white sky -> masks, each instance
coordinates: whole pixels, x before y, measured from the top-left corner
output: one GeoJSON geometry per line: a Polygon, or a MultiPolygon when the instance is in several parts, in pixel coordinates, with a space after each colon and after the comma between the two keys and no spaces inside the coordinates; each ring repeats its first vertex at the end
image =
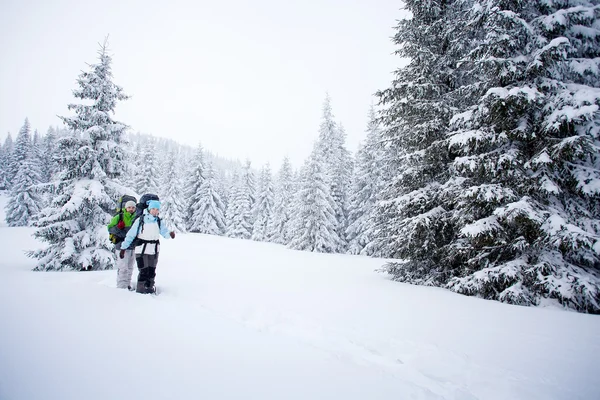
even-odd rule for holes
{"type": "Polygon", "coordinates": [[[115,116],[136,131],[174,139],[195,146],[200,140],[205,148],[227,158],[250,158],[256,167],[268,161],[277,166],[286,154],[297,167],[307,157],[318,131],[325,92],[329,92],[335,117],[347,129],[349,150],[354,151],[365,135],[368,107],[377,100],[371,94],[389,86],[393,71],[400,66],[391,38],[397,21],[402,15],[401,2],[390,0],[309,0],[150,1],[106,0],[102,2],[83,0],[0,0],[0,137],[3,141],[8,131],[15,137],[26,115],[34,128],[44,133],[49,125],[61,125],[56,115],[71,115],[66,105],[75,100],[71,93],[79,72],[96,60],[98,45],[108,33],[115,81],[133,98],[118,105],[115,116]]]}

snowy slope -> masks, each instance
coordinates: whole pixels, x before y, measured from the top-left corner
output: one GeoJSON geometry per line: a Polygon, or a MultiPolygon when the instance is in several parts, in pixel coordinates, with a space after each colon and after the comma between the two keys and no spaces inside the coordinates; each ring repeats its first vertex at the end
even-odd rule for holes
{"type": "Polygon", "coordinates": [[[0,400],[51,399],[365,399],[599,399],[600,318],[551,308],[524,308],[462,296],[437,288],[419,287],[396,283],[373,271],[383,261],[353,256],[314,254],[289,250],[277,245],[191,234],[164,243],[156,276],[161,296],[142,295],[115,289],[115,271],[47,273],[29,271],[34,264],[22,251],[40,246],[30,236],[32,229],[0,227],[0,281],[0,400]]]}

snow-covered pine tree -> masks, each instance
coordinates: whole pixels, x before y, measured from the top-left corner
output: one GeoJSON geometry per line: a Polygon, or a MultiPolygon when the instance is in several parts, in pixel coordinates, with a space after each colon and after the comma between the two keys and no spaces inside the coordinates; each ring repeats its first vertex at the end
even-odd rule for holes
{"type": "Polygon", "coordinates": [[[251,239],[253,240],[260,241],[268,241],[268,227],[272,218],[274,199],[272,176],[269,163],[262,168],[259,181],[255,209],[255,217],[251,239]]]}
{"type": "Polygon", "coordinates": [[[292,202],[294,193],[293,184],[292,168],[288,157],[285,157],[278,174],[278,178],[275,193],[275,199],[272,218],[270,218],[268,228],[268,241],[286,245],[289,243],[289,227],[292,211],[292,202]]]}
{"type": "Polygon", "coordinates": [[[25,158],[20,163],[16,174],[13,180],[8,202],[5,208],[6,212],[6,221],[8,225],[12,227],[29,226],[40,210],[42,203],[36,188],[34,186],[40,184],[39,155],[35,150],[28,131],[23,131],[19,136],[19,150],[25,154],[25,158]]]}
{"type": "Polygon", "coordinates": [[[246,159],[246,163],[244,167],[242,167],[241,180],[243,184],[247,187],[246,190],[248,194],[249,198],[251,213],[250,219],[249,221],[252,227],[256,218],[256,208],[255,210],[256,202],[256,198],[257,192],[255,176],[251,166],[251,161],[246,159]]]}
{"type": "Polygon", "coordinates": [[[357,153],[352,186],[349,210],[349,224],[346,231],[349,242],[348,253],[355,254],[374,255],[377,251],[370,245],[374,236],[374,214],[379,194],[382,190],[383,185],[382,176],[382,157],[380,145],[381,137],[381,131],[373,105],[369,111],[368,122],[366,130],[367,134],[365,142],[359,149],[357,153]]]}
{"type": "Polygon", "coordinates": [[[381,94],[386,110],[386,137],[401,150],[396,163],[404,164],[379,207],[387,224],[388,255],[408,259],[407,263],[393,263],[387,267],[397,280],[448,287],[458,292],[523,305],[538,304],[547,297],[580,311],[600,313],[599,207],[600,169],[598,162],[598,106],[600,102],[596,61],[599,54],[598,6],[584,0],[572,2],[522,1],[463,1],[438,3],[440,7],[423,9],[421,2],[406,1],[414,19],[401,22],[396,41],[404,43],[399,54],[412,56],[412,63],[399,71],[394,86],[381,94]],[[428,32],[441,33],[424,41],[436,40],[428,48],[417,38],[428,32]],[[418,87],[420,94],[412,94],[418,87]]]}
{"type": "Polygon", "coordinates": [[[30,154],[23,162],[13,181],[13,184],[6,207],[6,221],[8,225],[12,227],[29,226],[36,217],[40,210],[42,203],[40,196],[37,190],[34,186],[40,183],[39,170],[36,164],[36,159],[30,154]]]}
{"type": "Polygon", "coordinates": [[[251,193],[254,186],[253,175],[248,161],[242,171],[236,186],[228,208],[227,220],[229,223],[227,227],[227,236],[235,238],[250,239],[252,234],[252,197],[251,193]]]}
{"type": "Polygon", "coordinates": [[[342,243],[338,252],[342,253],[347,251],[348,241],[346,235],[346,230],[348,226],[349,200],[352,181],[352,177],[354,165],[351,153],[347,150],[345,145],[346,139],[346,134],[342,124],[338,123],[335,146],[338,160],[335,164],[330,166],[332,172],[330,185],[331,189],[331,193],[336,205],[336,219],[338,223],[337,231],[342,243]]]}
{"type": "Polygon", "coordinates": [[[600,74],[598,70],[600,51],[600,5],[594,1],[521,1],[506,3],[495,0],[475,3],[468,13],[469,20],[479,27],[479,37],[462,66],[464,75],[474,76],[474,81],[463,91],[475,99],[476,104],[454,116],[446,145],[454,159],[452,170],[465,189],[454,210],[460,234],[448,252],[448,260],[460,260],[463,269],[455,272],[447,286],[458,292],[522,305],[539,304],[542,298],[556,299],[565,306],[586,312],[600,313],[600,112],[600,74]]]}
{"type": "Polygon", "coordinates": [[[171,150],[168,154],[161,186],[160,196],[162,204],[161,219],[165,220],[171,230],[178,232],[186,232],[186,226],[187,210],[180,170],[182,166],[179,159],[177,150],[171,150]]]}
{"type": "Polygon", "coordinates": [[[0,190],[5,190],[9,188],[10,184],[9,180],[10,174],[10,161],[12,157],[13,145],[12,137],[9,132],[4,143],[1,147],[0,158],[0,190]]]}
{"type": "Polygon", "coordinates": [[[238,170],[234,170],[228,187],[227,194],[227,202],[225,214],[225,235],[231,237],[230,235],[233,231],[232,226],[234,220],[236,209],[234,199],[238,188],[240,177],[238,170]]]}
{"type": "Polygon", "coordinates": [[[213,171],[215,182],[215,189],[219,196],[225,208],[223,214],[225,217],[225,211],[228,205],[228,194],[229,196],[228,189],[229,185],[226,172],[223,170],[216,167],[216,165],[213,165],[213,171]]]}
{"type": "Polygon", "coordinates": [[[142,149],[142,154],[141,158],[138,162],[137,171],[135,172],[136,180],[135,186],[140,194],[147,193],[159,194],[159,183],[160,177],[158,161],[156,153],[156,145],[153,138],[148,138],[142,149]]]}
{"type": "Polygon", "coordinates": [[[42,154],[40,160],[41,165],[40,167],[41,171],[41,175],[40,177],[42,182],[47,183],[51,181],[53,175],[58,167],[54,159],[54,155],[56,150],[56,145],[57,137],[55,129],[53,127],[49,127],[46,134],[42,140],[41,146],[42,150],[42,154]]]}
{"type": "Polygon", "coordinates": [[[192,227],[194,216],[202,209],[201,188],[203,183],[206,178],[204,149],[200,143],[196,149],[190,165],[190,169],[185,182],[185,192],[188,204],[187,205],[187,221],[186,223],[188,231],[195,232],[192,227]]]}
{"type": "MultiPolygon", "coordinates": [[[[407,0],[404,7],[412,14],[412,18],[399,21],[394,41],[399,47],[397,54],[410,60],[409,64],[398,70],[390,88],[378,94],[383,107],[382,114],[384,125],[382,141],[386,144],[383,163],[390,167],[390,178],[381,194],[381,201],[377,203],[376,218],[376,237],[373,245],[378,255],[389,258],[410,259],[410,264],[414,269],[425,268],[429,270],[438,260],[430,260],[430,250],[449,235],[446,228],[449,216],[440,204],[440,181],[447,180],[447,166],[443,159],[443,154],[433,145],[444,139],[452,108],[448,94],[456,84],[456,61],[450,24],[459,25],[459,20],[451,8],[456,1],[432,0],[427,1],[407,0]],[[428,162],[433,157],[436,162],[428,162]]],[[[413,269],[393,263],[387,269],[399,280],[403,279],[397,271],[413,269]]],[[[408,276],[407,281],[414,282],[408,276]]]]}
{"type": "Polygon", "coordinates": [[[192,216],[190,222],[190,231],[214,235],[223,235],[225,231],[225,207],[216,189],[216,184],[213,166],[211,162],[206,162],[205,177],[199,189],[198,203],[192,216]]]}
{"type": "Polygon", "coordinates": [[[138,135],[129,135],[130,146],[125,149],[125,155],[126,163],[125,161],[124,181],[128,183],[128,185],[134,188],[137,193],[142,193],[142,189],[138,187],[138,185],[140,178],[138,176],[143,159],[143,150],[142,141],[138,135]]]}
{"type": "Polygon", "coordinates": [[[338,250],[342,244],[336,229],[338,222],[335,217],[335,202],[330,193],[327,178],[323,153],[316,145],[306,163],[301,184],[294,203],[294,213],[290,226],[290,240],[289,247],[294,249],[318,252],[332,253],[338,250]]]}
{"type": "Polygon", "coordinates": [[[11,189],[16,175],[20,169],[22,164],[32,150],[31,126],[27,117],[16,138],[9,163],[9,176],[8,178],[11,189]]]}
{"type": "Polygon", "coordinates": [[[74,97],[83,100],[83,104],[70,104],[69,109],[74,110],[76,115],[72,117],[61,117],[72,132],[58,140],[57,151],[57,161],[61,168],[52,184],[55,195],[50,206],[41,211],[35,224],[38,228],[33,236],[49,244],[47,248],[27,253],[38,260],[35,270],[55,270],[76,269],[100,270],[114,268],[115,260],[106,230],[106,224],[115,205],[115,200],[125,189],[113,181],[121,175],[123,168],[123,151],[121,143],[126,125],[113,120],[111,116],[118,101],[128,99],[121,88],[112,82],[111,60],[106,43],[100,47],[98,63],[90,65],[90,70],[81,74],[78,79],[78,88],[73,91],[74,97]]]}
{"type": "Polygon", "coordinates": [[[346,247],[345,232],[347,221],[347,209],[348,193],[351,175],[351,168],[352,162],[351,157],[345,146],[345,133],[343,127],[339,126],[335,123],[332,111],[330,98],[327,93],[323,106],[323,114],[321,123],[319,129],[319,137],[317,145],[318,150],[322,153],[322,159],[324,163],[325,181],[329,189],[329,193],[335,201],[333,205],[336,222],[334,229],[340,239],[338,248],[334,249],[333,252],[344,252],[346,247]]]}

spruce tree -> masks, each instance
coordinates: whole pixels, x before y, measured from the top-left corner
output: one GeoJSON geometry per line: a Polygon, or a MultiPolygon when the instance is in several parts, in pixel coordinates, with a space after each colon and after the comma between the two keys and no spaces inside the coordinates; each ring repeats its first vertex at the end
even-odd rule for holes
{"type": "Polygon", "coordinates": [[[252,195],[254,182],[252,176],[252,172],[248,161],[246,165],[243,169],[232,196],[230,200],[230,205],[227,210],[227,236],[235,238],[250,239],[252,234],[252,223],[253,219],[252,212],[252,195]]]}
{"type": "Polygon", "coordinates": [[[255,210],[255,217],[251,239],[258,241],[267,241],[268,237],[268,227],[272,218],[274,200],[274,196],[272,180],[272,176],[269,164],[268,164],[262,168],[260,177],[257,194],[255,210]]]}
{"type": "Polygon", "coordinates": [[[69,109],[75,111],[75,117],[62,117],[71,133],[59,139],[57,146],[57,161],[61,168],[52,184],[52,190],[55,195],[50,206],[41,211],[39,219],[34,223],[37,228],[34,236],[48,244],[47,248],[27,253],[38,260],[35,270],[58,270],[75,269],[100,270],[114,268],[115,258],[106,230],[106,224],[115,206],[115,199],[122,194],[123,188],[115,182],[123,170],[123,158],[122,139],[127,126],[112,119],[117,102],[127,98],[122,89],[113,83],[111,68],[112,60],[105,43],[100,47],[98,63],[90,65],[89,71],[82,73],[77,80],[78,88],[73,91],[75,97],[84,101],[80,104],[70,104],[69,109]]]}
{"type": "Polygon", "coordinates": [[[222,235],[225,231],[225,207],[216,188],[216,182],[212,163],[208,162],[205,169],[205,177],[199,189],[198,200],[190,220],[190,231],[215,235],[222,235]]]}
{"type": "Polygon", "coordinates": [[[275,199],[273,211],[273,215],[269,222],[268,229],[268,240],[276,243],[288,245],[289,241],[289,226],[292,213],[292,202],[294,193],[293,184],[292,168],[289,159],[285,157],[279,172],[275,195],[275,199]]]}
{"type": "Polygon", "coordinates": [[[23,148],[20,150],[25,150],[26,158],[21,161],[19,168],[13,180],[12,189],[10,190],[8,202],[5,208],[6,212],[6,221],[9,226],[13,227],[28,226],[32,223],[39,212],[42,204],[41,198],[39,194],[39,189],[35,187],[40,183],[39,158],[35,151],[33,142],[31,142],[28,148],[23,148]]]}
{"type": "Polygon", "coordinates": [[[49,127],[47,132],[42,141],[41,146],[42,152],[40,160],[41,166],[41,182],[47,183],[51,181],[53,175],[58,167],[54,159],[54,155],[56,150],[56,145],[57,137],[55,129],[53,127],[49,127]]]}
{"type": "Polygon", "coordinates": [[[181,164],[176,150],[173,150],[168,153],[167,161],[164,169],[164,173],[160,192],[160,196],[162,205],[161,218],[166,221],[171,230],[178,232],[186,232],[186,225],[187,211],[185,198],[183,189],[183,185],[180,172],[181,168],[181,164]]]}
{"type": "Polygon", "coordinates": [[[156,144],[154,143],[154,139],[149,138],[146,141],[142,149],[141,158],[137,161],[139,162],[136,173],[136,187],[139,193],[146,193],[159,194],[159,180],[160,178],[158,160],[156,152],[156,144]]]}
{"type": "Polygon", "coordinates": [[[329,253],[336,252],[342,244],[336,229],[338,225],[335,214],[335,202],[330,193],[325,166],[325,162],[322,151],[316,146],[308,160],[304,170],[304,175],[294,205],[295,212],[291,225],[289,247],[294,249],[329,253]]]}
{"type": "Polygon", "coordinates": [[[380,245],[385,256],[404,258],[407,262],[390,264],[387,269],[397,280],[429,285],[444,286],[461,293],[523,305],[539,304],[546,297],[581,311],[600,313],[600,260],[598,254],[600,223],[598,203],[600,176],[597,152],[591,143],[598,140],[598,117],[591,107],[597,107],[598,73],[585,67],[593,64],[600,51],[597,40],[581,32],[591,32],[600,12],[591,2],[501,1],[472,1],[438,2],[436,7],[424,7],[421,2],[406,1],[414,18],[400,22],[395,41],[402,44],[399,55],[411,57],[411,63],[399,71],[392,87],[380,94],[384,107],[385,140],[390,144],[386,159],[395,166],[395,175],[387,187],[379,207],[380,245]]]}
{"type": "Polygon", "coordinates": [[[332,111],[330,97],[327,95],[323,105],[323,114],[321,123],[319,129],[319,138],[316,146],[321,153],[320,159],[322,160],[325,174],[324,178],[328,188],[329,194],[335,200],[333,205],[336,223],[334,228],[339,239],[339,247],[334,249],[333,252],[344,252],[346,247],[345,232],[347,223],[348,193],[351,175],[352,161],[349,153],[345,147],[345,133],[343,127],[335,123],[332,111]]]}
{"type": "Polygon", "coordinates": [[[26,118],[16,138],[9,162],[9,175],[8,179],[11,187],[13,186],[15,177],[20,169],[24,161],[32,150],[32,144],[31,127],[28,119],[26,118]]]}
{"type": "Polygon", "coordinates": [[[234,198],[239,184],[240,176],[238,170],[234,170],[231,179],[229,183],[227,194],[227,202],[225,214],[225,235],[231,237],[230,234],[233,232],[232,227],[236,210],[234,198]]]}
{"type": "Polygon", "coordinates": [[[199,144],[195,152],[192,161],[191,159],[190,171],[187,176],[185,188],[186,197],[188,201],[186,214],[187,216],[187,228],[190,232],[194,232],[192,222],[194,215],[199,211],[202,206],[201,191],[201,186],[206,178],[204,148],[199,144]]]}
{"type": "Polygon", "coordinates": [[[357,153],[352,186],[349,210],[349,224],[346,232],[349,242],[348,252],[352,254],[374,255],[374,249],[370,245],[375,235],[374,226],[376,203],[383,184],[382,177],[382,158],[380,147],[381,133],[374,109],[372,106],[369,112],[369,119],[367,127],[367,135],[365,143],[361,146],[357,153]]]}
{"type": "Polygon", "coordinates": [[[12,138],[9,132],[4,143],[1,147],[0,156],[0,190],[5,190],[9,188],[10,184],[10,162],[12,155],[13,145],[12,138]]]}

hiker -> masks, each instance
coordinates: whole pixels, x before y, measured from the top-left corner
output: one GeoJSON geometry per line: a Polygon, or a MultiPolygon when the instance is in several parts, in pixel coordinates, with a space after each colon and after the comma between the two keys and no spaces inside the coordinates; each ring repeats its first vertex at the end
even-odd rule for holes
{"type": "MultiPolygon", "coordinates": [[[[116,256],[120,256],[121,245],[131,227],[136,209],[136,202],[132,200],[128,200],[122,208],[118,208],[119,212],[112,218],[107,227],[111,236],[111,240],[115,245],[116,256]]],[[[131,290],[131,280],[134,267],[135,258],[133,250],[128,250],[124,252],[124,257],[117,257],[117,288],[127,289],[131,290]]]]}
{"type": "Polygon", "coordinates": [[[137,283],[136,292],[141,293],[155,293],[155,283],[156,269],[160,247],[159,242],[160,235],[166,238],[175,238],[175,232],[169,232],[165,226],[158,217],[160,206],[160,200],[149,200],[147,203],[147,208],[143,210],[142,215],[135,219],[121,247],[120,253],[120,257],[124,259],[126,251],[130,248],[135,248],[136,262],[139,270],[137,283]]]}

